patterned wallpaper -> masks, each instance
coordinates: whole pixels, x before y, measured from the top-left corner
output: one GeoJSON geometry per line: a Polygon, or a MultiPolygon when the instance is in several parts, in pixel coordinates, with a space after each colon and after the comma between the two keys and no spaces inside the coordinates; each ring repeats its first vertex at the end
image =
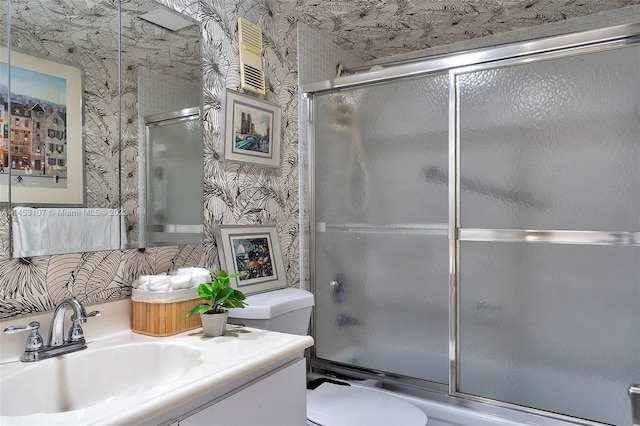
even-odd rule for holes
{"type": "MultiPolygon", "coordinates": [[[[204,109],[205,159],[204,163],[205,189],[205,228],[204,251],[207,264],[214,265],[218,263],[214,228],[215,224],[276,224],[289,286],[300,286],[299,256],[300,248],[299,196],[298,192],[299,164],[298,129],[298,91],[296,33],[296,21],[281,13],[273,2],[261,0],[243,0],[232,2],[218,0],[200,1],[198,17],[205,30],[203,43],[204,55],[204,109]],[[280,167],[276,169],[229,163],[218,162],[222,139],[220,128],[223,120],[222,101],[226,89],[240,90],[238,49],[237,44],[237,19],[239,15],[260,26],[263,32],[263,60],[267,93],[263,98],[282,107],[282,139],[280,167]]],[[[172,2],[175,6],[191,3],[187,0],[172,2]]]]}
{"type": "Polygon", "coordinates": [[[370,60],[507,32],[526,27],[555,22],[638,4],[638,0],[610,0],[588,1],[562,0],[351,0],[284,0],[282,8],[291,9],[299,20],[335,43],[366,60],[370,60]]]}

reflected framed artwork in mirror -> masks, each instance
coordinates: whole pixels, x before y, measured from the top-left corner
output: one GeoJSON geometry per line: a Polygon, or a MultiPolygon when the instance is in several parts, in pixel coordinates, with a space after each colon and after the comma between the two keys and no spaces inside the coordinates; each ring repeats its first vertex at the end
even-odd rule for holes
{"type": "MultiPolygon", "coordinates": [[[[82,97],[83,73],[79,67],[19,52],[13,49],[8,57],[7,48],[0,48],[0,75],[10,75],[10,98],[8,87],[3,97],[3,106],[6,116],[2,123],[1,163],[5,172],[0,179],[0,185],[9,185],[9,168],[13,189],[11,202],[15,204],[28,205],[53,204],[81,206],[85,203],[84,162],[82,97]]],[[[7,192],[1,191],[0,202],[7,202],[7,192]]]]}
{"type": "Polygon", "coordinates": [[[225,135],[222,156],[223,160],[272,167],[278,167],[280,162],[280,136],[281,108],[277,105],[231,90],[227,90],[225,104],[225,135]]]}
{"type": "Polygon", "coordinates": [[[283,261],[275,225],[235,226],[219,225],[217,229],[218,250],[220,259],[221,268],[230,273],[240,273],[239,277],[230,280],[231,286],[247,294],[251,294],[286,287],[286,278],[283,261]]]}

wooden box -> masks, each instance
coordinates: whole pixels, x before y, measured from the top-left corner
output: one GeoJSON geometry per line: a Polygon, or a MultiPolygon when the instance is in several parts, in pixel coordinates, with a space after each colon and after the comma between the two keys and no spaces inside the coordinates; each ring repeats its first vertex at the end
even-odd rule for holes
{"type": "Polygon", "coordinates": [[[167,301],[166,294],[155,294],[152,292],[136,292],[134,288],[132,296],[133,312],[132,331],[141,334],[152,336],[168,336],[176,334],[201,327],[200,315],[194,315],[187,318],[186,315],[192,308],[202,301],[197,295],[197,291],[190,291],[187,292],[182,290],[173,293],[183,292],[182,295],[173,295],[168,299],[189,297],[188,299],[172,301],[167,301]]]}

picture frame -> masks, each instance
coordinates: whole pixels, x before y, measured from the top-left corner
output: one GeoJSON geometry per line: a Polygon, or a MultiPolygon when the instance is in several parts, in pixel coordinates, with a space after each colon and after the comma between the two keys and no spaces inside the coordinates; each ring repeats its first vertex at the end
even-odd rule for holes
{"type": "Polygon", "coordinates": [[[286,275],[281,250],[275,225],[247,225],[243,226],[219,225],[216,229],[217,243],[221,268],[230,273],[241,273],[240,277],[230,279],[230,285],[247,295],[286,287],[286,275]]]}
{"type": "Polygon", "coordinates": [[[231,90],[227,90],[225,101],[224,140],[222,154],[222,160],[271,167],[278,167],[280,163],[281,125],[281,109],[278,105],[244,94],[231,90]]]}
{"type": "MultiPolygon", "coordinates": [[[[85,206],[85,187],[83,121],[83,70],[79,67],[23,53],[12,49],[10,53],[11,71],[9,75],[9,50],[0,46],[0,76],[11,75],[11,111],[8,111],[9,99],[4,99],[0,124],[0,163],[3,167],[0,171],[0,188],[12,184],[11,203],[30,206],[62,204],[72,208],[85,206]],[[9,153],[9,139],[11,139],[11,153],[9,153]],[[8,178],[11,169],[11,182],[8,178]]],[[[0,192],[0,202],[8,202],[8,191],[3,188],[0,192]]],[[[0,85],[7,87],[8,79],[4,77],[0,85]]]]}

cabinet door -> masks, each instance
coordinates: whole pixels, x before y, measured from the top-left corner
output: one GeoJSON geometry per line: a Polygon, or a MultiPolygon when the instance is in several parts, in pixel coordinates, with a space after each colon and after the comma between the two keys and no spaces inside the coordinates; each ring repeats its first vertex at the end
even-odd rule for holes
{"type": "Polygon", "coordinates": [[[200,426],[204,425],[219,426],[298,426],[306,424],[306,387],[305,360],[301,359],[293,364],[250,384],[228,397],[179,422],[179,426],[200,426]]]}

